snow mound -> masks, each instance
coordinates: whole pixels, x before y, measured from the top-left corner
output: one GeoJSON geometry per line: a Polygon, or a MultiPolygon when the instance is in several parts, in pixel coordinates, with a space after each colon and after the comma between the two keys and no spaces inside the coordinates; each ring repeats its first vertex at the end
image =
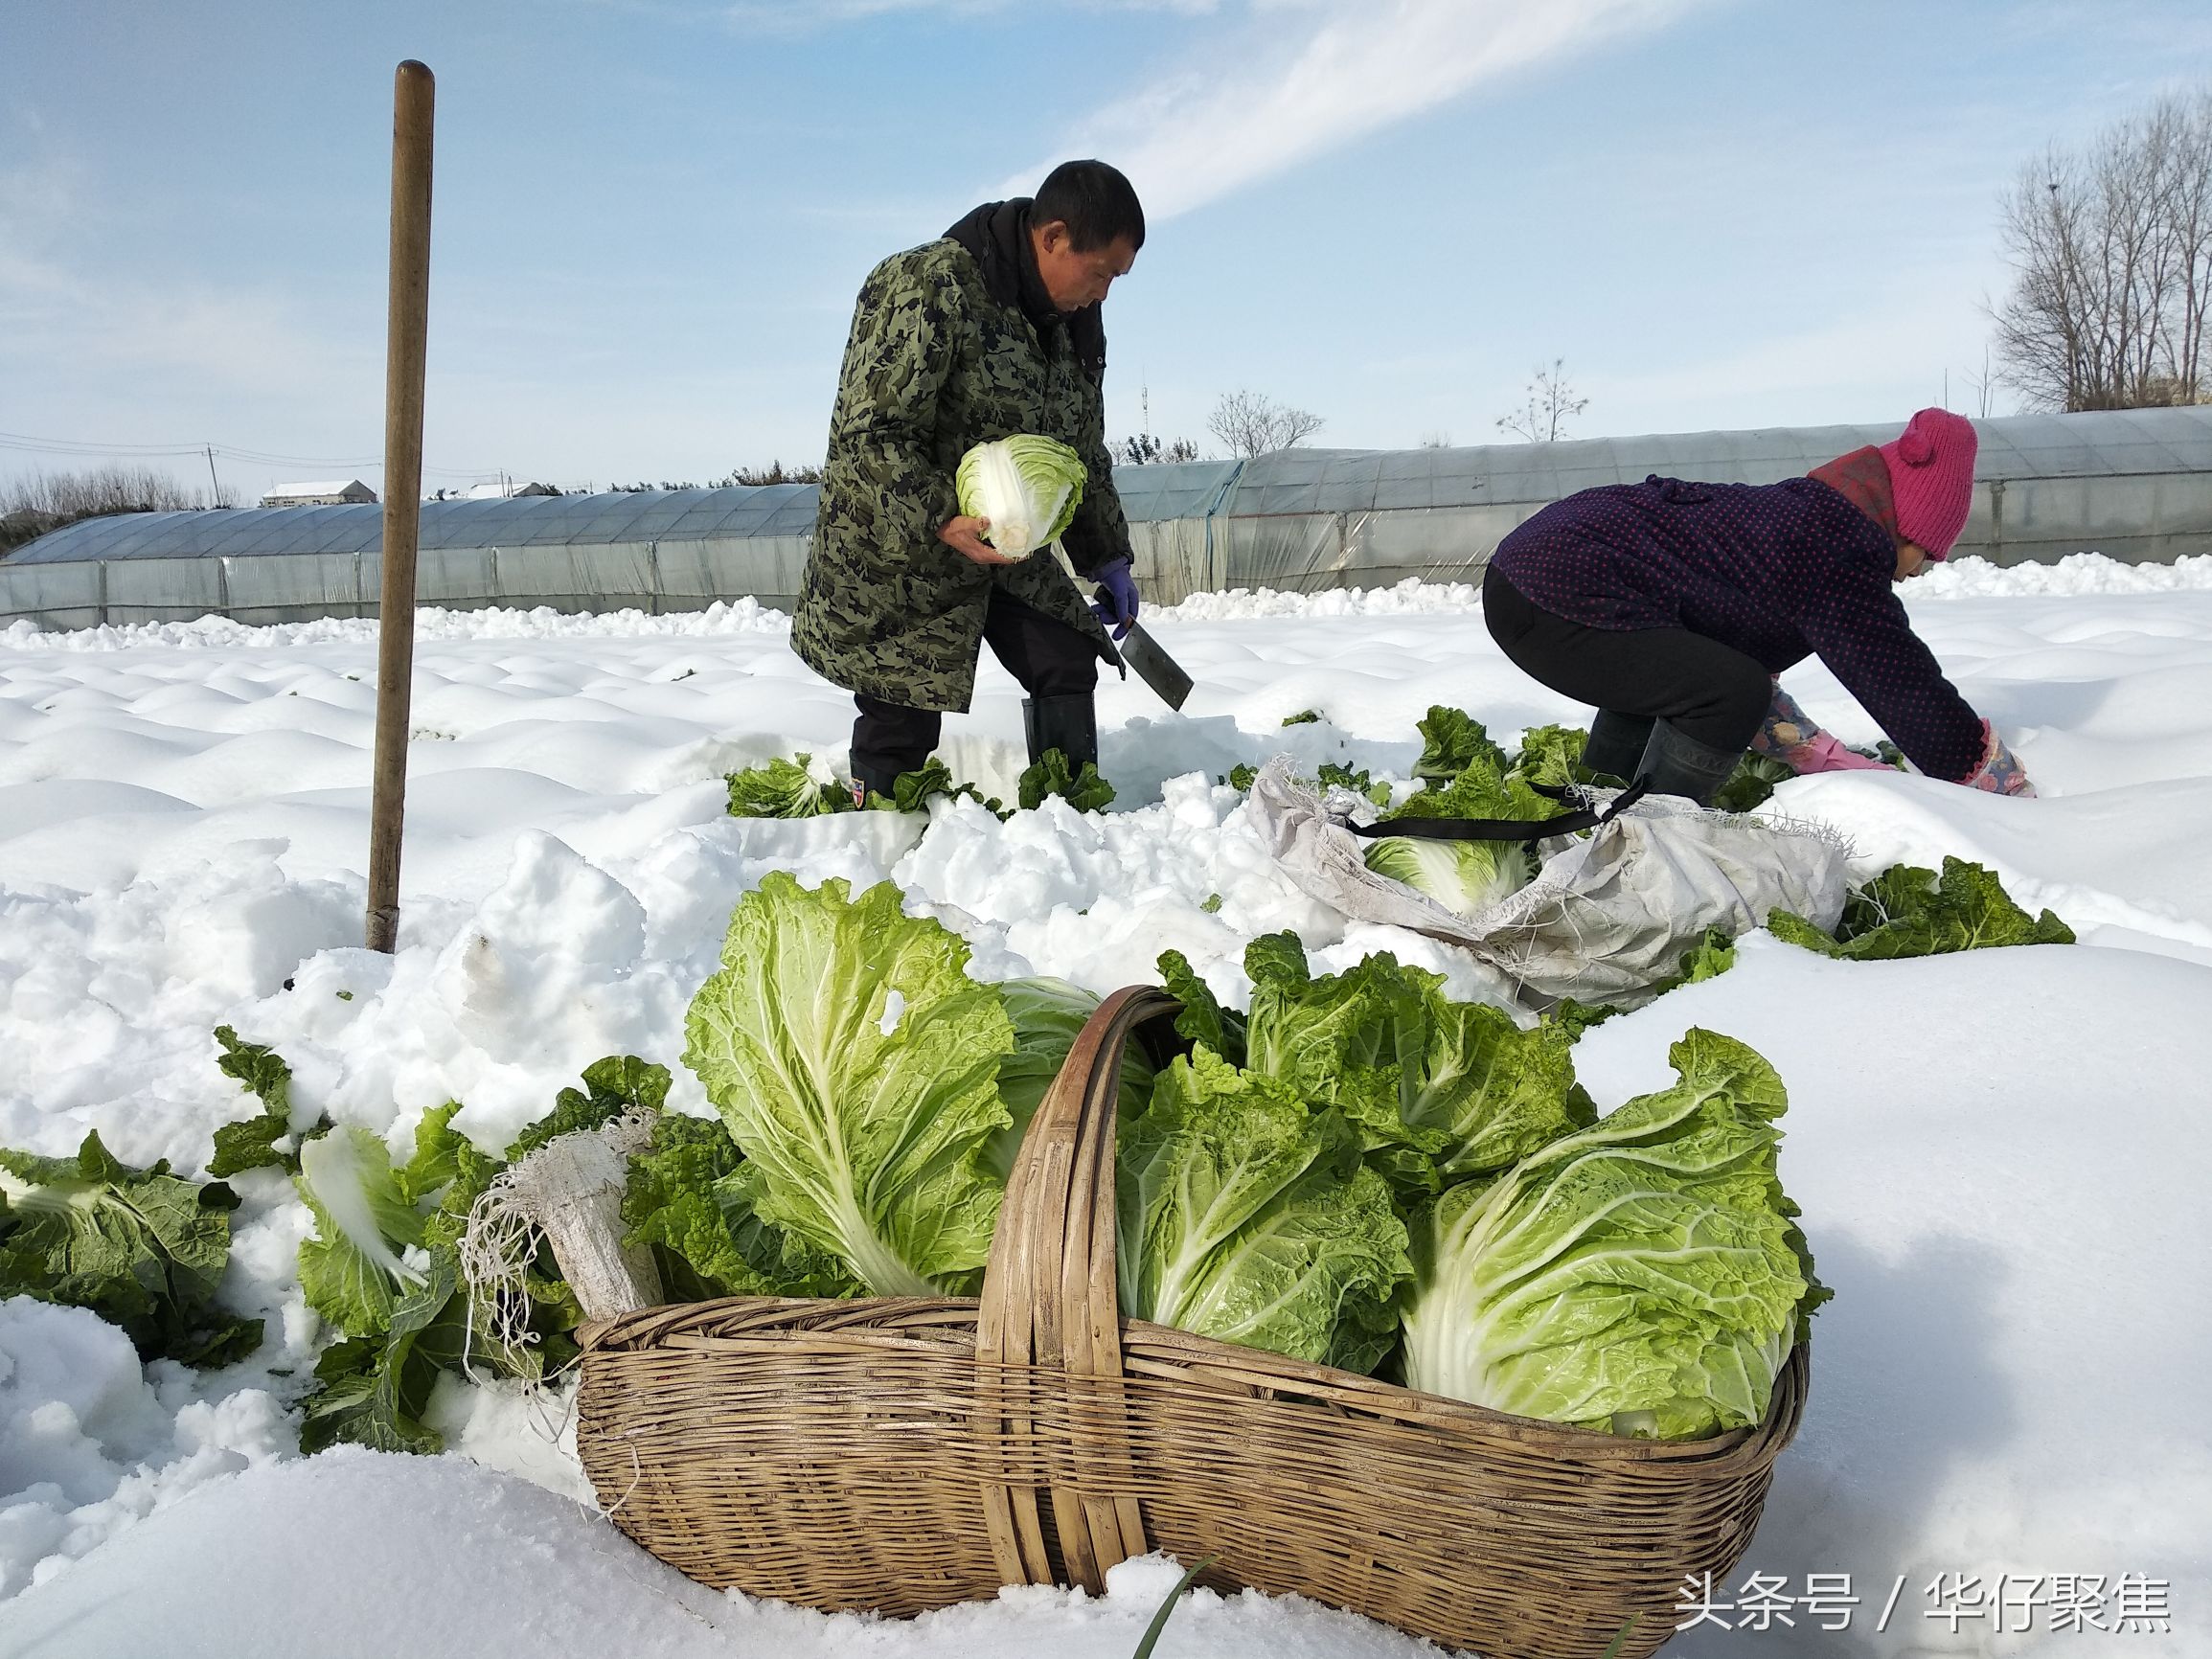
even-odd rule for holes
{"type": "Polygon", "coordinates": [[[208,1481],[291,1455],[296,1430],[268,1393],[244,1389],[217,1402],[193,1399],[185,1374],[172,1365],[160,1367],[171,1386],[159,1389],[149,1382],[128,1339],[119,1329],[83,1309],[54,1307],[18,1297],[0,1302],[0,1598],[51,1579],[71,1563],[208,1481]]]}
{"type": "MultiPolygon", "coordinates": [[[[79,1659],[158,1653],[165,1659],[225,1659],[311,1651],[320,1659],[383,1659],[406,1651],[485,1655],[612,1654],[627,1659],[793,1659],[885,1652],[915,1659],[1125,1659],[1180,1574],[1174,1563],[1151,1557],[1113,1569],[1103,1601],[1054,1589],[1025,1589],[907,1623],[816,1613],[709,1592],[637,1549],[590,1510],[458,1458],[416,1459],[346,1449],[217,1484],[150,1521],[74,1573],[13,1602],[0,1654],[79,1659]]],[[[1411,1659],[1436,1649],[1356,1619],[1294,1601],[1197,1592],[1178,1612],[1162,1650],[1232,1659],[1411,1659]]]]}
{"type": "Polygon", "coordinates": [[[2096,552],[2071,554],[2052,564],[2029,563],[2002,567],[1972,556],[1931,564],[1904,589],[1912,600],[1967,598],[2127,594],[2212,589],[2212,553],[2181,557],[2170,564],[2122,562],[2096,552]]]}

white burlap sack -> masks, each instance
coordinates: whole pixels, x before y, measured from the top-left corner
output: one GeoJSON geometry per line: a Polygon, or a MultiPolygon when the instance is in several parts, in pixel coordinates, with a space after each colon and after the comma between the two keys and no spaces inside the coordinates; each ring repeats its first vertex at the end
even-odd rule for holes
{"type": "MultiPolygon", "coordinates": [[[[1279,865],[1309,895],[1349,918],[1408,928],[1454,944],[1510,975],[1541,1002],[1563,996],[1624,1005],[1643,1000],[1653,982],[1677,970],[1679,958],[1711,926],[1738,935],[1761,925],[1771,909],[1786,909],[1829,929],[1837,922],[1846,894],[1846,845],[1818,826],[1706,811],[1676,796],[1648,796],[1585,835],[1550,838],[1539,844],[1543,862],[1532,883],[1473,918],[1462,917],[1417,891],[1366,868],[1365,847],[1292,773],[1288,756],[1264,766],[1250,791],[1251,815],[1279,865]]],[[[1601,807],[1618,792],[1590,789],[1589,802],[1601,807]]]]}

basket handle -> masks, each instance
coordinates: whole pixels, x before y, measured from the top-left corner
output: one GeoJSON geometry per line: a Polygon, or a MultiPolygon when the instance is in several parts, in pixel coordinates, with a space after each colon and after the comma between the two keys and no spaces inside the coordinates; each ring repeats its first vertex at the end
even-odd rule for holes
{"type": "MultiPolygon", "coordinates": [[[[1157,987],[1130,987],[1108,996],[1087,1021],[1030,1124],[1008,1184],[986,1271],[977,1324],[977,1362],[1000,1402],[994,1420],[1010,1478],[983,1490],[987,1528],[1004,1583],[1054,1583],[1036,1483],[1020,1474],[1037,1469],[1042,1442],[1027,1384],[1038,1370],[1099,1379],[1081,1403],[1112,1401],[1123,1373],[1115,1252],[1115,1135],[1122,1054],[1140,1026],[1179,1010],[1179,1003],[1157,987]]],[[[1147,1549],[1141,1513],[1127,1478],[1128,1451],[1120,1413],[1078,1408],[1054,1415],[1073,1452],[1075,1484],[1051,1483],[1053,1522],[1069,1577],[1094,1594],[1103,1593],[1105,1569],[1147,1549]]]]}

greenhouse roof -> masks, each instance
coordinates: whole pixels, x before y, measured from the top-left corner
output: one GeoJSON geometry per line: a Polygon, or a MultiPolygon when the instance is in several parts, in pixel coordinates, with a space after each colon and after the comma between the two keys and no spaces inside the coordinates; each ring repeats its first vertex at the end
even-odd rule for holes
{"type": "MultiPolygon", "coordinates": [[[[1652,473],[1718,482],[1765,482],[1800,474],[1849,450],[1895,438],[1902,422],[1762,429],[1403,451],[1290,449],[1243,462],[1201,462],[1116,468],[1115,484],[1129,518],[1140,522],[1227,513],[1236,516],[1441,508],[1549,501],[1593,486],[1638,481],[1652,473]]],[[[809,534],[816,516],[817,487],[789,485],[434,502],[422,505],[420,544],[424,550],[627,543],[809,534]]],[[[53,531],[14,555],[10,562],[31,563],[133,558],[374,553],[380,545],[381,507],[326,506],[113,515],[53,531]]],[[[1976,422],[1981,441],[1976,474],[1983,479],[2212,472],[2212,407],[1996,418],[1976,422]]]]}

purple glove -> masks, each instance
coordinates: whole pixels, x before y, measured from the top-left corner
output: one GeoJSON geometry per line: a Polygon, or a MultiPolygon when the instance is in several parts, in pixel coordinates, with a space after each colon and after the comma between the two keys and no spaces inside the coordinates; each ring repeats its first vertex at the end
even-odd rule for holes
{"type": "Polygon", "coordinates": [[[1129,557],[1114,557],[1104,564],[1093,574],[1098,586],[1092,611],[1102,625],[1114,628],[1113,637],[1118,640],[1126,636],[1138,614],[1139,597],[1129,557]]]}
{"type": "Polygon", "coordinates": [[[1962,782],[1970,788],[2021,798],[2035,798],[2036,792],[2019,761],[1997,738],[1987,720],[1982,723],[1985,739],[1984,758],[1977,769],[1962,782]]]}

